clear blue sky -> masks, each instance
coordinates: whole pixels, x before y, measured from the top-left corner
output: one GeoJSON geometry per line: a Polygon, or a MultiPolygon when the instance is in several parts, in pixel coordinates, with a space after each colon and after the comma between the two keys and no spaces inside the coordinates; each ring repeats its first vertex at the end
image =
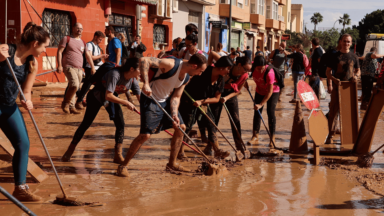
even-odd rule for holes
{"type": "MultiPolygon", "coordinates": [[[[316,12],[320,12],[323,16],[323,22],[317,25],[319,27],[332,27],[337,19],[345,13],[348,13],[350,16],[352,25],[358,25],[358,22],[367,14],[379,9],[384,10],[384,0],[327,0],[292,0],[292,4],[302,4],[304,9],[304,23],[307,22],[307,29],[312,30],[314,26],[310,21],[310,17],[316,12]]],[[[336,23],[335,28],[342,28],[342,26],[336,23]]]]}

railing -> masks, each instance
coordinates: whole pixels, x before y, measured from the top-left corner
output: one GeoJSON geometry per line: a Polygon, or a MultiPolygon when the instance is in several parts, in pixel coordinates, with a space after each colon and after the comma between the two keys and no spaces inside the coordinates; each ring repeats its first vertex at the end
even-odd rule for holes
{"type": "Polygon", "coordinates": [[[278,15],[278,20],[282,22],[285,22],[285,17],[280,15],[278,15]]]}

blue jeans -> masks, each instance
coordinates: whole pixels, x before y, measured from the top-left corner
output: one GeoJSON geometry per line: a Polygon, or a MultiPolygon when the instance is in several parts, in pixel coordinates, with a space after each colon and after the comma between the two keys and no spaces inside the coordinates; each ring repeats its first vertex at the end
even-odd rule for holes
{"type": "Polygon", "coordinates": [[[4,133],[10,141],[15,150],[12,160],[12,164],[14,176],[15,185],[21,185],[26,183],[26,179],[28,162],[28,157],[30,144],[24,120],[22,115],[16,103],[11,106],[0,105],[0,128],[4,133]]]}
{"type": "Polygon", "coordinates": [[[304,73],[305,72],[298,72],[294,71],[293,70],[292,75],[294,82],[294,99],[298,98],[297,97],[297,83],[300,81],[298,80],[302,80],[304,73]]]}

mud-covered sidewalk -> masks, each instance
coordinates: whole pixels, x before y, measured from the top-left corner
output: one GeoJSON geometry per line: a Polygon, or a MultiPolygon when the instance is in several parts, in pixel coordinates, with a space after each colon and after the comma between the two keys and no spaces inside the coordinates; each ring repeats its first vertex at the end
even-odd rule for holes
{"type": "MultiPolygon", "coordinates": [[[[381,150],[376,154],[373,167],[369,169],[361,169],[354,165],[355,157],[343,157],[341,161],[329,161],[325,166],[314,166],[310,164],[311,155],[296,155],[284,154],[275,158],[254,156],[230,168],[228,175],[207,177],[198,173],[182,174],[173,174],[165,171],[165,166],[168,160],[170,145],[170,136],[163,132],[154,136],[144,144],[129,166],[130,178],[123,178],[116,176],[117,164],[112,163],[113,157],[115,128],[106,111],[102,109],[78,146],[70,163],[60,161],[84,115],[65,115],[60,108],[61,101],[60,92],[65,90],[61,85],[50,87],[42,87],[40,94],[35,92],[33,113],[68,194],[86,202],[103,202],[107,205],[95,207],[66,207],[51,203],[61,192],[27,112],[23,111],[31,141],[30,158],[41,166],[49,175],[49,179],[37,185],[28,177],[30,189],[44,199],[42,203],[25,203],[36,215],[215,215],[376,215],[384,212],[383,184],[384,180],[384,158],[381,150]]],[[[288,103],[292,96],[285,96],[293,90],[292,82],[286,78],[286,87],[283,93],[283,101],[277,105],[277,127],[276,142],[278,147],[288,148],[290,139],[295,105],[288,103]]],[[[240,116],[244,142],[248,141],[252,134],[253,106],[249,96],[245,91],[239,97],[240,116]]],[[[132,141],[139,133],[139,115],[124,108],[125,123],[124,156],[132,141]]],[[[12,193],[14,185],[10,157],[0,150],[0,186],[12,193]]],[[[8,216],[26,214],[0,194],[0,215],[8,216]]],[[[247,147],[252,152],[268,150],[269,137],[262,126],[260,144],[247,147]]],[[[187,149],[187,155],[192,159],[182,162],[183,166],[196,170],[200,164],[200,156],[187,149]]],[[[384,137],[383,116],[378,123],[372,149],[379,147],[384,137]]],[[[228,116],[223,111],[219,127],[229,139],[233,141],[228,116]]],[[[235,156],[232,150],[224,140],[220,137],[220,145],[231,152],[231,158],[235,156]]],[[[320,104],[325,114],[328,110],[329,97],[320,104]]],[[[303,107],[304,116],[307,128],[309,111],[303,107]]],[[[0,142],[8,142],[4,135],[0,131],[0,142]]],[[[267,122],[267,116],[265,111],[262,115],[267,122]]],[[[196,138],[197,143],[202,147],[200,139],[196,138]]],[[[360,112],[360,122],[365,112],[360,112]]],[[[310,141],[307,146],[312,147],[310,141]]],[[[328,158],[342,158],[326,156],[328,158]]],[[[312,139],[307,135],[308,141],[312,139]]]]}

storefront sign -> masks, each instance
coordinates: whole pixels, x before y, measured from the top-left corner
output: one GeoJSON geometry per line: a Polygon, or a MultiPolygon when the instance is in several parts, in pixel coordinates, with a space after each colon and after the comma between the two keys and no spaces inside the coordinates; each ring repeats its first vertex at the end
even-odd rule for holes
{"type": "Polygon", "coordinates": [[[210,21],[211,25],[212,23],[213,28],[221,28],[222,26],[222,21],[210,21]]]}
{"type": "Polygon", "coordinates": [[[284,34],[283,36],[282,34],[281,40],[283,40],[288,41],[286,40],[291,40],[291,35],[289,34],[284,34]]]}
{"type": "Polygon", "coordinates": [[[243,26],[242,23],[234,21],[233,20],[231,25],[233,28],[242,29],[243,26]]]}
{"type": "Polygon", "coordinates": [[[249,23],[242,23],[242,25],[243,29],[250,30],[251,28],[251,23],[247,22],[249,23]]]}

